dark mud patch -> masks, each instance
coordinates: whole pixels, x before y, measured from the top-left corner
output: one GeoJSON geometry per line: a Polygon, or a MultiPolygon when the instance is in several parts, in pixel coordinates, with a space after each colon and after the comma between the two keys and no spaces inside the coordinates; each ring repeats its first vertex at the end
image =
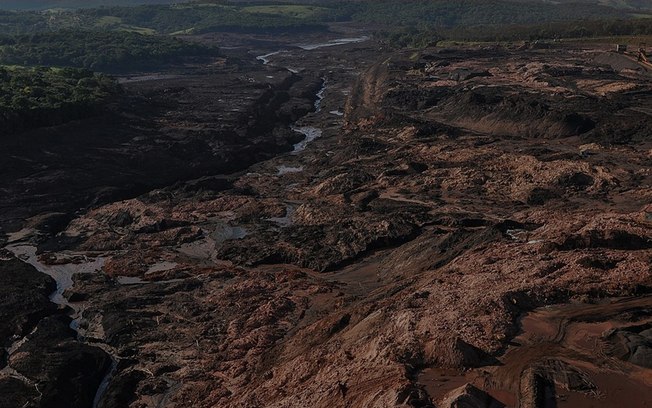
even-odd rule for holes
{"type": "Polygon", "coordinates": [[[652,378],[652,348],[652,296],[637,298],[617,299],[594,304],[569,304],[540,308],[524,316],[521,321],[521,332],[511,343],[498,364],[462,372],[456,370],[426,369],[417,378],[435,402],[447,400],[461,387],[470,384],[487,393],[494,400],[508,407],[569,407],[577,408],[599,406],[647,407],[652,401],[649,389],[652,378]]]}

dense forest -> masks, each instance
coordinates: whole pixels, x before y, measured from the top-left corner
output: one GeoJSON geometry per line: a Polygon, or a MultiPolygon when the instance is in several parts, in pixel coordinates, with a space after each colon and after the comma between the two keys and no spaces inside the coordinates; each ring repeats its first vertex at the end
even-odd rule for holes
{"type": "Polygon", "coordinates": [[[464,29],[456,28],[442,33],[442,37],[450,39],[465,41],[507,41],[530,40],[573,39],[600,37],[629,36],[652,36],[652,17],[644,19],[633,19],[627,20],[617,19],[565,22],[553,22],[545,24],[493,26],[477,26],[464,29]]]}
{"type": "Polygon", "coordinates": [[[86,70],[69,68],[49,68],[41,67],[29,68],[10,66],[0,66],[0,134],[12,134],[26,129],[57,124],[95,114],[106,100],[119,93],[120,89],[116,82],[109,77],[86,70]]]}
{"type": "Polygon", "coordinates": [[[365,3],[363,7],[351,16],[354,20],[362,22],[387,24],[392,25],[442,27],[468,27],[479,25],[528,24],[556,21],[583,20],[622,16],[626,16],[628,12],[603,6],[577,4],[573,3],[556,5],[543,3],[524,3],[511,1],[491,0],[487,1],[477,0],[458,0],[454,1],[442,0],[420,0],[401,2],[380,0],[365,3]]]}
{"type": "Polygon", "coordinates": [[[146,34],[195,34],[214,31],[248,32],[255,33],[322,31],[327,29],[326,22],[347,20],[352,11],[348,8],[340,9],[336,7],[316,7],[305,5],[262,6],[258,5],[239,6],[215,4],[156,6],[112,7],[72,10],[26,11],[22,12],[10,11],[0,11],[0,33],[11,35],[55,31],[63,29],[108,30],[134,31],[146,34]]]}
{"type": "Polygon", "coordinates": [[[105,72],[124,72],[159,67],[164,64],[178,62],[187,57],[206,57],[218,55],[219,51],[216,47],[209,47],[166,36],[151,36],[125,31],[100,31],[64,30],[57,32],[0,37],[0,60],[3,64],[60,66],[85,68],[105,72]]]}
{"type": "Polygon", "coordinates": [[[164,6],[112,7],[96,9],[81,10],[76,13],[81,20],[96,26],[103,23],[113,28],[128,27],[140,27],[160,33],[187,33],[196,34],[214,31],[222,31],[264,33],[284,31],[322,31],[328,29],[322,22],[333,20],[332,15],[340,14],[334,9],[320,8],[318,12],[293,14],[291,11],[304,11],[305,7],[297,6],[284,6],[262,9],[256,6],[243,7],[227,6],[217,5],[192,6],[180,5],[168,7],[164,6]]]}
{"type": "Polygon", "coordinates": [[[385,41],[390,45],[398,48],[405,47],[411,47],[418,48],[436,44],[441,41],[474,42],[504,42],[573,39],[586,39],[598,37],[608,37],[631,36],[635,37],[652,36],[652,18],[621,20],[619,19],[591,20],[563,22],[551,22],[542,24],[478,25],[470,27],[439,28],[421,27],[399,27],[376,32],[377,36],[385,41]]]}
{"type": "Polygon", "coordinates": [[[620,18],[625,19],[644,16],[644,11],[585,3],[572,2],[559,4],[513,0],[429,0],[392,1],[385,0],[353,2],[349,1],[308,4],[238,3],[205,0],[197,3],[184,3],[168,5],[144,5],[132,7],[117,6],[74,10],[60,10],[21,12],[0,11],[0,33],[11,34],[53,31],[69,28],[136,31],[149,34],[201,33],[213,31],[255,32],[297,32],[326,29],[326,24],[335,21],[348,21],[385,26],[389,28],[406,27],[416,27],[420,29],[441,29],[464,28],[482,25],[540,24],[567,21],[581,21],[620,18]]]}
{"type": "Polygon", "coordinates": [[[127,6],[135,4],[163,4],[176,3],[176,0],[95,0],[2,0],[0,3],[0,8],[14,10],[28,10],[39,9],[62,8],[82,8],[95,7],[109,5],[118,5],[127,6]]]}

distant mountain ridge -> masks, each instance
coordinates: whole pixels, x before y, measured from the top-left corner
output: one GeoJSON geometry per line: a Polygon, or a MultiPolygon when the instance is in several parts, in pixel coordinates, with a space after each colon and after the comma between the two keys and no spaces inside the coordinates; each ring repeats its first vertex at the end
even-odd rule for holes
{"type": "Polygon", "coordinates": [[[167,4],[185,2],[182,0],[0,0],[0,9],[17,10],[34,10],[56,8],[90,8],[104,5],[109,6],[123,6],[130,5],[153,4],[167,4]]]}
{"type": "MultiPolygon", "coordinates": [[[[168,4],[190,2],[198,0],[0,0],[0,9],[19,10],[40,10],[54,8],[92,8],[100,6],[122,6],[150,4],[168,4]]],[[[622,9],[648,11],[652,9],[652,0],[509,0],[514,2],[525,3],[565,4],[572,3],[588,5],[605,6],[622,9]]],[[[301,3],[305,4],[332,3],[339,0],[298,0],[294,1],[290,0],[260,0],[259,3],[301,3]]],[[[351,3],[357,3],[362,2],[365,0],[350,0],[351,3]]],[[[244,0],[231,0],[235,3],[239,3],[244,0]]],[[[450,0],[452,4],[456,0],[450,0]]]]}

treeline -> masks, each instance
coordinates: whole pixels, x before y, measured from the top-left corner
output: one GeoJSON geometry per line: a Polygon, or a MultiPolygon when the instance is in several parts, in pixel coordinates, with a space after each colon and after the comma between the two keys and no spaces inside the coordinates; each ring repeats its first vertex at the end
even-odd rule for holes
{"type": "Polygon", "coordinates": [[[630,14],[626,11],[604,6],[573,3],[561,4],[541,3],[531,2],[527,3],[505,0],[421,0],[399,1],[378,0],[365,2],[363,6],[352,14],[352,18],[356,21],[387,24],[391,26],[415,26],[422,29],[427,28],[466,28],[478,25],[538,24],[545,22],[595,19],[619,17],[626,17],[630,14]]]}
{"type": "Polygon", "coordinates": [[[0,33],[13,34],[52,31],[68,28],[139,31],[162,34],[185,33],[203,33],[213,31],[249,32],[253,33],[300,32],[325,30],[328,23],[336,21],[352,21],[384,26],[393,31],[404,29],[434,30],[467,29],[477,26],[495,26],[541,24],[566,21],[611,19],[615,18],[628,19],[646,12],[640,11],[633,15],[632,10],[574,1],[562,3],[510,0],[408,0],[326,1],[315,4],[311,1],[292,3],[205,1],[200,2],[126,7],[112,6],[64,11],[32,12],[0,12],[0,33]],[[308,5],[313,7],[307,12],[308,5]]]}
{"type": "Polygon", "coordinates": [[[323,13],[305,18],[279,13],[255,13],[244,11],[242,7],[217,5],[183,5],[158,5],[126,7],[108,7],[71,10],[43,11],[29,11],[17,12],[0,10],[0,34],[12,35],[47,32],[68,29],[130,31],[164,34],[191,33],[197,34],[216,31],[258,33],[327,31],[326,22],[341,21],[341,12],[334,8],[329,8],[323,13]]]}
{"type": "Polygon", "coordinates": [[[109,77],[86,70],[67,68],[52,68],[38,67],[32,68],[0,66],[0,135],[7,135],[33,128],[58,124],[96,114],[102,105],[110,98],[120,92],[119,85],[109,77]]]}
{"type": "MultiPolygon", "coordinates": [[[[95,7],[111,5],[129,6],[135,4],[134,0],[3,0],[0,4],[0,8],[12,10],[27,10],[38,9],[61,8],[95,7]]],[[[178,2],[175,0],[138,0],[137,3],[142,4],[160,4],[173,3],[178,2]]]]}
{"type": "Polygon", "coordinates": [[[304,19],[282,14],[251,13],[243,11],[241,7],[216,5],[188,5],[183,4],[175,6],[148,6],[126,7],[110,7],[77,11],[81,19],[87,21],[100,21],[110,18],[117,19],[119,25],[123,25],[147,28],[160,33],[172,33],[183,32],[195,34],[216,31],[262,33],[286,31],[291,32],[322,31],[328,28],[320,22],[321,18],[304,19]]]}
{"type": "Polygon", "coordinates": [[[543,24],[531,25],[476,26],[467,28],[437,29],[410,27],[376,32],[376,36],[394,47],[399,48],[407,47],[420,48],[430,45],[435,45],[440,41],[485,42],[508,42],[605,37],[630,36],[652,36],[652,18],[628,20],[615,19],[605,20],[592,20],[565,22],[552,22],[543,24]]]}
{"type": "Polygon", "coordinates": [[[177,63],[188,57],[204,57],[217,56],[219,52],[218,48],[191,43],[167,36],[150,36],[124,31],[99,31],[63,30],[63,31],[0,37],[0,63],[7,64],[32,66],[39,65],[86,68],[98,71],[116,73],[159,67],[163,64],[177,63]]]}
{"type": "Polygon", "coordinates": [[[471,27],[463,30],[458,28],[440,33],[442,37],[454,40],[469,41],[505,41],[540,40],[621,36],[639,36],[652,35],[652,18],[644,18],[631,20],[615,19],[590,21],[560,22],[532,25],[513,25],[497,27],[487,26],[481,26],[471,27]]]}

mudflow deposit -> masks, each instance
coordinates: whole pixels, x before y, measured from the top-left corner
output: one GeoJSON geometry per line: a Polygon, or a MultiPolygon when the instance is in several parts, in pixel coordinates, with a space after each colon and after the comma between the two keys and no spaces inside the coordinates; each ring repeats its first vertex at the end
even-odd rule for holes
{"type": "Polygon", "coordinates": [[[652,106],[652,77],[641,65],[601,48],[560,45],[544,50],[497,48],[434,48],[403,53],[387,50],[358,31],[297,39],[204,36],[195,40],[228,45],[225,58],[185,74],[123,78],[124,96],[99,117],[35,131],[2,149],[0,213],[4,245],[0,266],[1,407],[489,407],[652,407],[652,106]]]}

